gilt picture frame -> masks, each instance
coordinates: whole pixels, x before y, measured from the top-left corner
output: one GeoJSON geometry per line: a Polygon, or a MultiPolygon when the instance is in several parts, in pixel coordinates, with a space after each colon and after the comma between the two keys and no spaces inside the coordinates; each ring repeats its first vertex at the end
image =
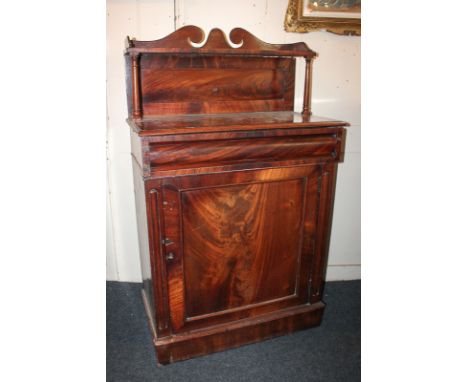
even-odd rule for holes
{"type": "Polygon", "coordinates": [[[286,32],[292,32],[305,33],[310,31],[325,30],[332,33],[343,35],[352,35],[361,36],[361,0],[289,0],[284,25],[286,32]]]}

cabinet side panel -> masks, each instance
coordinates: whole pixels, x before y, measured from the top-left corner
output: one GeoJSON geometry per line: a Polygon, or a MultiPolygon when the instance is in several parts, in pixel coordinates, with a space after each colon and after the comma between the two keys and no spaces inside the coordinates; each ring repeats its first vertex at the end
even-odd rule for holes
{"type": "Polygon", "coordinates": [[[154,323],[154,296],[152,284],[152,277],[148,233],[148,229],[146,213],[146,206],[144,184],[143,180],[141,176],[141,171],[136,163],[134,158],[133,163],[134,187],[135,194],[136,210],[140,256],[141,270],[142,273],[143,287],[150,305],[150,309],[153,321],[154,323]]]}

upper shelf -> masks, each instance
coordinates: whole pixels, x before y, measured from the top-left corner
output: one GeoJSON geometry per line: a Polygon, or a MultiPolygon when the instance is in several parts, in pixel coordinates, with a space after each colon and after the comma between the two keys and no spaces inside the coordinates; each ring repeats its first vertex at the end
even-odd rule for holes
{"type": "Polygon", "coordinates": [[[152,41],[141,41],[127,38],[127,43],[126,52],[130,54],[149,53],[201,54],[228,55],[271,56],[287,56],[291,57],[296,56],[308,58],[313,58],[318,55],[303,42],[290,44],[269,44],[259,39],[247,31],[241,28],[236,28],[231,31],[228,40],[223,31],[217,28],[211,30],[205,42],[205,33],[201,28],[194,26],[186,26],[179,29],[167,36],[161,39],[152,41]]]}
{"type": "Polygon", "coordinates": [[[346,122],[315,116],[304,117],[301,113],[285,111],[281,112],[232,113],[220,114],[206,114],[176,115],[154,116],[137,121],[131,121],[132,128],[141,136],[156,136],[172,134],[181,134],[235,131],[263,130],[280,129],[303,128],[314,128],[314,131],[319,132],[317,128],[325,128],[327,129],[348,126],[346,122]]]}

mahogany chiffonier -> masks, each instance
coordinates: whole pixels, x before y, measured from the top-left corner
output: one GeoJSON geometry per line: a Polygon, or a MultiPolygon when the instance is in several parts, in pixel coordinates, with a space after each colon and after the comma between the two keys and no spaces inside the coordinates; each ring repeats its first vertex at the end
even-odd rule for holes
{"type": "Polygon", "coordinates": [[[220,29],[212,29],[204,43],[204,32],[196,26],[186,26],[157,41],[128,40],[125,54],[128,103],[143,284],[143,298],[154,340],[158,362],[165,364],[258,341],[320,324],[324,309],[322,298],[337,166],[342,157],[345,122],[312,116],[310,111],[311,63],[316,54],[303,43],[278,45],[265,43],[241,28],[232,29],[228,39],[220,29]],[[303,113],[294,112],[295,75],[295,59],[306,59],[303,113]]]}

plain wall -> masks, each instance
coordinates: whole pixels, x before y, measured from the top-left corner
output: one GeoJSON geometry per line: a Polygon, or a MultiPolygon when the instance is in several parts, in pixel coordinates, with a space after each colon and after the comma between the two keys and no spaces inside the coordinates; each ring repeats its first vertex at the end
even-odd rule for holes
{"type": "MultiPolygon", "coordinates": [[[[312,110],[314,114],[344,120],[352,125],[348,128],[344,163],[339,164],[336,195],[327,276],[327,280],[347,280],[360,278],[360,86],[360,37],[339,36],[326,32],[312,32],[305,34],[285,32],[283,26],[288,0],[227,1],[211,0],[207,1],[197,0],[107,0],[107,149],[108,171],[107,236],[107,280],[141,281],[132,170],[129,129],[125,121],[127,112],[123,54],[125,37],[129,36],[142,40],[160,39],[183,25],[197,25],[207,32],[217,26],[227,33],[235,27],[242,27],[266,42],[275,43],[287,43],[303,41],[320,55],[313,65],[312,110]]],[[[303,60],[299,59],[297,65],[295,110],[300,111],[302,106],[304,71],[303,60]]]]}

